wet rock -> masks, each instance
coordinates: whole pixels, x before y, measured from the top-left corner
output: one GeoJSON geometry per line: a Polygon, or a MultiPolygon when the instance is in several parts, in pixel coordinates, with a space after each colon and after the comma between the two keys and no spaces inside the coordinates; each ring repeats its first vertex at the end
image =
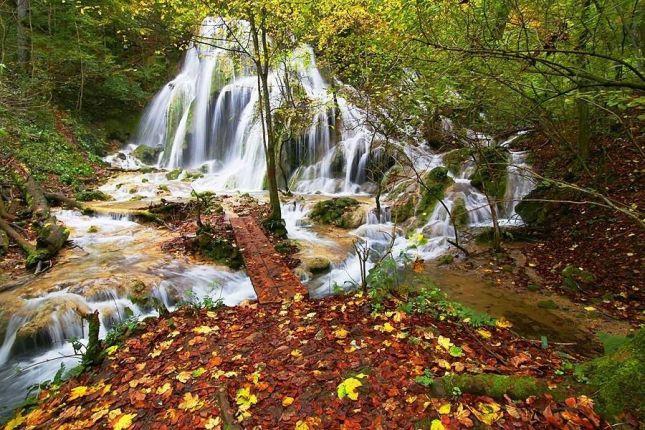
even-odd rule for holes
{"type": "Polygon", "coordinates": [[[317,202],[310,213],[309,218],[314,221],[321,224],[332,225],[343,228],[352,229],[357,228],[365,222],[365,211],[361,206],[357,200],[347,197],[341,197],[317,202]]]}
{"type": "Polygon", "coordinates": [[[75,193],[76,200],[85,202],[86,201],[107,201],[113,199],[109,195],[99,190],[85,190],[75,193]]]}
{"type": "Polygon", "coordinates": [[[307,270],[313,274],[317,274],[325,272],[329,270],[331,266],[330,260],[324,257],[311,257],[303,260],[303,267],[307,270]]]}
{"type": "Polygon", "coordinates": [[[147,285],[142,281],[138,279],[134,279],[131,283],[128,288],[128,298],[131,302],[140,307],[146,309],[150,309],[152,306],[151,300],[152,288],[147,285]]]}
{"type": "Polygon", "coordinates": [[[167,172],[165,176],[167,180],[177,180],[182,172],[182,169],[175,169],[168,172],[167,172]]]}
{"type": "Polygon", "coordinates": [[[144,145],[139,145],[132,153],[133,156],[142,162],[146,164],[152,165],[157,163],[158,157],[162,149],[161,147],[155,148],[144,145]]]}

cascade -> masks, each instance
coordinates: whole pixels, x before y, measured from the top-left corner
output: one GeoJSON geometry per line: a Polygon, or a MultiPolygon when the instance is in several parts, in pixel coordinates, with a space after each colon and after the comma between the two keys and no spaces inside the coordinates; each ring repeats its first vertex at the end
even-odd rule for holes
{"type": "MultiPolygon", "coordinates": [[[[145,110],[134,143],[162,149],[159,161],[159,167],[201,169],[209,173],[202,183],[212,190],[234,189],[245,190],[261,190],[265,182],[266,171],[261,120],[258,113],[258,80],[244,56],[215,45],[226,36],[221,19],[208,18],[202,23],[199,40],[186,53],[181,72],[160,90],[145,110]]],[[[372,132],[365,127],[360,110],[350,105],[341,97],[332,97],[329,86],[316,65],[313,50],[305,46],[294,50],[287,62],[269,73],[270,101],[274,109],[284,104],[287,88],[283,81],[285,73],[294,74],[298,79],[289,87],[300,85],[312,107],[311,123],[302,135],[287,144],[298,162],[293,168],[285,167],[289,172],[291,187],[298,192],[355,193],[362,191],[372,132]]],[[[234,24],[243,31],[247,25],[240,20],[234,24]]]]}

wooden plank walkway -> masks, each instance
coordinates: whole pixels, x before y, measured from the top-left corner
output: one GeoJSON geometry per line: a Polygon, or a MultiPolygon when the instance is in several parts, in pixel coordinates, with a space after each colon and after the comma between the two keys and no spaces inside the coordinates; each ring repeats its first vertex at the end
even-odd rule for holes
{"type": "Polygon", "coordinates": [[[230,214],[229,219],[232,226],[236,242],[244,258],[247,273],[250,278],[257,296],[259,303],[267,303],[280,302],[284,299],[293,297],[298,293],[307,296],[307,290],[293,272],[282,262],[282,258],[275,250],[273,246],[254,218],[247,216],[238,217],[230,214]]]}

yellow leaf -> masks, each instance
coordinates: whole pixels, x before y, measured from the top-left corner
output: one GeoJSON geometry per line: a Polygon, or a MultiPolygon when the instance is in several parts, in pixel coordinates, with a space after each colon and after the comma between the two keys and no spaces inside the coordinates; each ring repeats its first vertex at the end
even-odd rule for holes
{"type": "Polygon", "coordinates": [[[479,402],[476,409],[469,406],[469,408],[474,415],[482,422],[490,426],[491,425],[502,417],[503,414],[500,410],[500,406],[496,403],[487,403],[479,402]]]}
{"type": "Polygon", "coordinates": [[[257,403],[257,397],[250,392],[250,388],[249,386],[239,389],[236,395],[236,402],[238,406],[240,412],[245,412],[249,410],[252,405],[257,403]]]}
{"type": "Polygon", "coordinates": [[[591,306],[588,306],[584,307],[585,310],[591,312],[595,311],[596,309],[595,307],[591,306]]]}
{"type": "Polygon", "coordinates": [[[106,349],[106,352],[108,356],[112,355],[117,351],[118,347],[118,345],[114,345],[109,347],[106,349]]]}
{"type": "Polygon", "coordinates": [[[447,370],[450,370],[451,368],[451,364],[446,360],[442,359],[438,359],[437,361],[437,365],[447,370]]]}
{"type": "Polygon", "coordinates": [[[216,331],[217,330],[208,326],[200,326],[193,329],[193,332],[197,334],[209,334],[214,331],[216,331]]]}
{"type": "Polygon", "coordinates": [[[345,339],[349,333],[348,331],[343,328],[340,328],[336,330],[335,329],[334,333],[337,338],[341,339],[345,339]]]}
{"type": "Polygon", "coordinates": [[[294,303],[295,302],[299,302],[302,301],[304,297],[303,296],[301,293],[296,293],[293,298],[294,303]]]}
{"type": "Polygon", "coordinates": [[[199,400],[199,396],[197,395],[194,396],[190,393],[185,393],[182,401],[179,405],[179,409],[191,411],[197,410],[202,408],[204,404],[203,402],[199,400]]]}
{"type": "Polygon", "coordinates": [[[132,424],[133,419],[135,418],[137,414],[135,413],[133,414],[123,414],[119,416],[117,420],[113,422],[112,426],[113,430],[124,430],[129,428],[132,424]]]}
{"type": "Polygon", "coordinates": [[[434,419],[431,424],[430,430],[445,430],[445,428],[441,421],[437,419],[434,419]]]}
{"type": "Polygon", "coordinates": [[[176,377],[176,379],[183,383],[186,383],[191,377],[191,372],[187,371],[181,371],[176,377]]]}
{"type": "Polygon", "coordinates": [[[294,398],[292,397],[287,396],[283,398],[282,402],[282,406],[286,407],[290,405],[294,402],[294,398]]]}
{"type": "Polygon", "coordinates": [[[495,325],[500,328],[508,328],[512,327],[512,323],[511,323],[507,320],[503,318],[500,318],[496,320],[495,325]]]}
{"type": "Polygon", "coordinates": [[[157,388],[156,393],[156,394],[161,395],[167,392],[171,389],[171,384],[168,382],[167,382],[162,386],[157,388]]]}
{"type": "Polygon", "coordinates": [[[449,350],[452,345],[453,347],[453,343],[449,340],[451,339],[444,337],[440,335],[438,338],[438,344],[443,348],[446,350],[449,350]]]}
{"type": "Polygon", "coordinates": [[[84,386],[79,386],[72,389],[68,400],[73,400],[84,396],[88,394],[88,387],[84,386]]]}
{"type": "Polygon", "coordinates": [[[298,420],[295,426],[295,430],[309,430],[309,426],[308,425],[305,421],[301,420],[298,420]]]}
{"type": "Polygon", "coordinates": [[[451,404],[449,403],[445,403],[438,408],[438,413],[443,415],[448,414],[450,413],[451,409],[451,404]]]}
{"type": "Polygon", "coordinates": [[[395,328],[388,322],[387,322],[383,324],[382,331],[389,333],[395,330],[395,328]]]}
{"type": "Polygon", "coordinates": [[[22,415],[22,411],[20,411],[16,416],[5,425],[4,430],[13,430],[18,427],[25,421],[25,417],[22,415]]]}
{"type": "Polygon", "coordinates": [[[342,382],[338,385],[337,392],[339,399],[344,399],[342,398],[347,397],[352,400],[357,400],[359,392],[355,390],[359,387],[363,385],[360,380],[356,378],[350,377],[342,382]]]}
{"type": "Polygon", "coordinates": [[[206,422],[204,425],[205,429],[210,430],[211,430],[221,425],[221,419],[218,415],[218,417],[210,417],[206,422]]]}
{"type": "Polygon", "coordinates": [[[292,350],[290,354],[294,357],[298,358],[301,357],[302,357],[302,352],[300,350],[296,349],[294,350],[292,350]]]}
{"type": "Polygon", "coordinates": [[[485,339],[487,339],[491,338],[492,335],[490,331],[483,329],[478,329],[477,332],[479,335],[485,339]]]}
{"type": "Polygon", "coordinates": [[[192,377],[197,378],[206,372],[206,371],[207,370],[202,367],[200,367],[192,372],[192,377]]]}

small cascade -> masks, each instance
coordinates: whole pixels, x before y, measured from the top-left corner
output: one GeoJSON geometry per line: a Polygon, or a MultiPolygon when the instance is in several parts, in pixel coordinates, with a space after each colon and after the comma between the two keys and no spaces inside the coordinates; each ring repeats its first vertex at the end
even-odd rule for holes
{"type": "Polygon", "coordinates": [[[27,319],[25,316],[14,314],[10,319],[7,327],[3,343],[0,347],[0,367],[4,365],[8,360],[16,338],[18,330],[25,323],[27,319]]]}

